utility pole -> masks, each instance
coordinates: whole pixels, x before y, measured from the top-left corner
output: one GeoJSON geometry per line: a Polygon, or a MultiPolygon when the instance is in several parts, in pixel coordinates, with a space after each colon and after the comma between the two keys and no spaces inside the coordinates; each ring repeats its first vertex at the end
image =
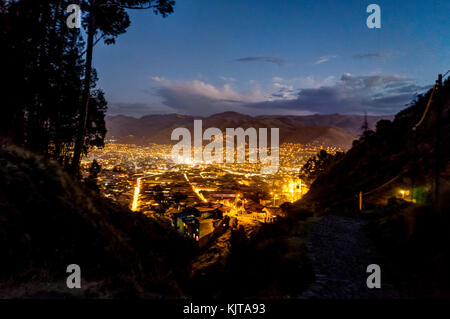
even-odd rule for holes
{"type": "Polygon", "coordinates": [[[359,211],[361,212],[363,208],[363,195],[361,190],[358,195],[359,203],[359,211]]]}
{"type": "Polygon", "coordinates": [[[362,131],[363,135],[364,136],[369,130],[369,126],[367,117],[367,113],[365,110],[364,115],[364,120],[363,124],[361,128],[363,132],[362,131]]]}
{"type": "Polygon", "coordinates": [[[435,157],[435,203],[439,211],[439,182],[440,172],[439,174],[440,168],[440,145],[441,135],[440,137],[441,113],[442,91],[442,81],[443,77],[441,73],[438,76],[438,80],[436,81],[438,92],[436,103],[436,113],[437,111],[436,120],[436,134],[435,157]]]}

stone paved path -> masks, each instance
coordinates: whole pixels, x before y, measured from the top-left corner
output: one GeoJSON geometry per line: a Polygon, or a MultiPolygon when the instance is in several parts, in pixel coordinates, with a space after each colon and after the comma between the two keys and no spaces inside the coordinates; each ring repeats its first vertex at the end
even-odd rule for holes
{"type": "Polygon", "coordinates": [[[338,299],[361,299],[400,298],[400,296],[388,282],[383,274],[383,258],[377,254],[375,249],[371,244],[362,230],[365,221],[353,218],[329,215],[325,216],[313,225],[307,237],[307,245],[308,253],[312,263],[316,278],[315,282],[302,294],[301,298],[338,299]],[[366,271],[368,264],[378,264],[381,268],[381,289],[369,289],[366,284],[366,280],[369,275],[366,271]]]}

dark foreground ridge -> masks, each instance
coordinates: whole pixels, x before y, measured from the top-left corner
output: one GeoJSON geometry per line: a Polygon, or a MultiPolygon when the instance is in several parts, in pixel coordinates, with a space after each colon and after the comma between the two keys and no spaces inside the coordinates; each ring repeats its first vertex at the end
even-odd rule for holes
{"type": "Polygon", "coordinates": [[[309,235],[308,247],[317,279],[315,286],[311,287],[309,294],[316,297],[390,298],[395,296],[392,291],[381,289],[382,294],[361,290],[367,278],[366,265],[379,263],[382,270],[382,284],[390,281],[401,294],[409,298],[448,298],[450,294],[450,240],[449,235],[450,217],[450,80],[447,79],[432,96],[432,90],[420,96],[407,108],[398,113],[393,121],[378,121],[375,131],[366,130],[361,137],[353,142],[353,147],[341,157],[334,157],[313,182],[308,193],[296,204],[294,211],[311,211],[317,216],[327,216],[313,228],[309,235]],[[348,216],[357,216],[363,220],[352,219],[348,216]],[[386,258],[381,258],[377,251],[381,252],[386,258]]]}
{"type": "Polygon", "coordinates": [[[19,148],[2,145],[0,149],[0,266],[0,298],[103,298],[140,297],[155,298],[184,296],[180,284],[189,275],[190,263],[193,248],[190,242],[177,233],[170,227],[114,203],[72,178],[55,162],[50,161],[19,148]],[[71,264],[77,264],[81,267],[82,289],[68,289],[66,285],[66,267],[71,264]]]}

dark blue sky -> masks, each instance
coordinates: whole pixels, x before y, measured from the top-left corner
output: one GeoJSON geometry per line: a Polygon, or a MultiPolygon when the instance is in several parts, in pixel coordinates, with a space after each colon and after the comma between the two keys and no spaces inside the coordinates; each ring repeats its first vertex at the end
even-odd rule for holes
{"type": "Polygon", "coordinates": [[[109,104],[109,113],[139,116],[156,113],[179,113],[203,115],[232,110],[254,115],[269,114],[350,113],[389,114],[396,113],[418,93],[433,83],[438,73],[450,69],[450,0],[335,0],[331,1],[307,0],[278,1],[272,0],[177,0],[174,14],[164,19],[147,11],[130,11],[131,25],[126,34],[120,36],[114,46],[98,45],[95,50],[95,64],[100,78],[99,85],[106,93],[109,104]],[[369,29],[366,25],[366,6],[376,2],[381,8],[381,29],[369,29]]]}

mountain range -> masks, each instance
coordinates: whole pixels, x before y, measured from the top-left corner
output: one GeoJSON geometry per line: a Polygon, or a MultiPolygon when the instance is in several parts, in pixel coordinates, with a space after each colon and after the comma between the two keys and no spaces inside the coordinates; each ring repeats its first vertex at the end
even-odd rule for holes
{"type": "MultiPolygon", "coordinates": [[[[149,115],[138,118],[122,115],[106,116],[107,139],[113,139],[119,143],[145,145],[149,143],[164,144],[172,144],[177,141],[171,141],[171,134],[174,129],[180,127],[187,127],[192,133],[194,120],[199,119],[203,120],[203,130],[210,127],[215,127],[225,132],[226,128],[236,128],[241,127],[245,129],[250,127],[259,128],[280,128],[280,144],[286,142],[315,145],[336,146],[346,150],[350,148],[354,139],[360,134],[364,119],[364,115],[348,115],[334,114],[324,115],[292,116],[282,115],[252,116],[234,112],[224,112],[205,117],[175,114],[149,115]]],[[[393,116],[367,116],[368,128],[373,128],[380,119],[393,119],[393,116]]]]}

